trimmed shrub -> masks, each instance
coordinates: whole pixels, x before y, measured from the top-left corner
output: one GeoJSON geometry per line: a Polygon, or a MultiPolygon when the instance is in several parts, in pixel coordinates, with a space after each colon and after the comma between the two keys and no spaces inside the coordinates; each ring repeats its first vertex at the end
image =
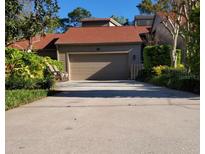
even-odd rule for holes
{"type": "Polygon", "coordinates": [[[45,58],[37,55],[33,53],[29,53],[21,51],[17,49],[10,48],[6,48],[6,89],[32,89],[41,88],[48,89],[52,87],[54,83],[54,79],[52,75],[47,70],[47,66],[46,64],[48,63],[52,65],[56,65],[59,69],[60,70],[62,70],[63,66],[59,61],[53,60],[51,58],[47,57],[45,58]]]}
{"type": "Polygon", "coordinates": [[[162,86],[166,86],[167,84],[168,79],[169,81],[169,76],[167,75],[162,75],[158,76],[154,76],[151,78],[149,78],[151,79],[147,81],[151,83],[152,83],[156,85],[162,86]]]}
{"type": "Polygon", "coordinates": [[[152,67],[161,65],[165,65],[170,66],[171,62],[170,57],[170,53],[171,47],[167,45],[157,45],[153,46],[149,46],[145,47],[143,53],[144,61],[144,65],[145,69],[151,70],[152,68],[152,67]]]}
{"type": "Polygon", "coordinates": [[[148,82],[161,86],[163,86],[179,90],[182,90],[191,92],[199,94],[200,92],[200,81],[197,77],[186,72],[186,70],[182,67],[177,68],[173,68],[166,66],[159,66],[157,67],[153,67],[152,76],[149,80],[147,80],[148,82]]]}
{"type": "MultiPolygon", "coordinates": [[[[144,65],[145,69],[151,70],[153,67],[161,65],[165,65],[170,66],[171,64],[170,51],[171,53],[171,46],[165,45],[156,45],[154,46],[146,46],[144,49],[143,53],[144,61],[144,65]]],[[[177,49],[177,63],[178,67],[182,62],[181,57],[181,50],[179,49],[177,49]]]]}
{"type": "Polygon", "coordinates": [[[180,84],[180,88],[178,89],[183,90],[199,94],[200,92],[200,80],[192,77],[188,77],[190,78],[183,78],[179,79],[180,83],[178,84],[180,84]]]}

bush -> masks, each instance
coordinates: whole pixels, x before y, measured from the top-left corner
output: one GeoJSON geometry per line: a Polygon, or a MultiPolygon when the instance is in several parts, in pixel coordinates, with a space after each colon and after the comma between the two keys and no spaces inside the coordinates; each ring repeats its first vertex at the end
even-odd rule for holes
{"type": "MultiPolygon", "coordinates": [[[[153,67],[161,65],[165,65],[170,66],[171,64],[170,51],[171,53],[171,47],[167,45],[156,45],[154,46],[149,46],[145,47],[143,53],[144,61],[144,65],[145,69],[151,70],[153,67]]],[[[181,50],[179,49],[177,49],[177,65],[180,65],[181,63],[181,50]]]]}
{"type": "Polygon", "coordinates": [[[149,80],[147,80],[148,82],[161,86],[163,86],[179,90],[182,90],[191,92],[199,94],[200,92],[200,81],[197,77],[186,72],[184,68],[182,67],[177,68],[173,68],[166,66],[159,66],[157,67],[153,67],[152,75],[149,80]]]}
{"type": "Polygon", "coordinates": [[[164,66],[160,65],[159,66],[153,67],[152,70],[153,75],[159,76],[163,73],[161,72],[168,68],[168,66],[164,66]]]}
{"type": "Polygon", "coordinates": [[[48,57],[44,58],[37,55],[33,53],[28,53],[21,51],[17,49],[10,48],[6,48],[6,89],[36,89],[41,88],[48,89],[52,87],[54,83],[54,79],[52,75],[47,70],[47,63],[51,64],[52,65],[56,65],[61,71],[63,67],[62,63],[59,62],[48,57]]]}
{"type": "Polygon", "coordinates": [[[139,70],[138,75],[136,79],[140,81],[144,81],[148,80],[151,76],[150,77],[151,73],[150,75],[151,70],[149,70],[141,69],[143,70],[139,70]]]}
{"type": "Polygon", "coordinates": [[[169,76],[167,75],[162,75],[158,76],[152,76],[154,77],[150,78],[151,79],[147,81],[149,82],[160,86],[166,86],[167,84],[168,79],[169,81],[169,76]]]}
{"type": "Polygon", "coordinates": [[[188,78],[182,78],[178,81],[180,81],[180,88],[178,89],[183,90],[199,94],[200,92],[200,80],[192,77],[188,78]]]}
{"type": "Polygon", "coordinates": [[[170,66],[171,62],[170,57],[170,53],[171,47],[167,45],[157,45],[153,46],[149,46],[145,47],[143,53],[144,61],[144,65],[145,69],[151,70],[152,68],[152,67],[160,65],[165,65],[170,66]]]}
{"type": "Polygon", "coordinates": [[[19,106],[25,104],[29,103],[36,100],[47,96],[48,92],[48,90],[41,90],[43,89],[35,90],[28,90],[23,89],[19,90],[6,90],[5,95],[6,100],[5,98],[6,105],[5,103],[5,109],[8,110],[19,106]]]}

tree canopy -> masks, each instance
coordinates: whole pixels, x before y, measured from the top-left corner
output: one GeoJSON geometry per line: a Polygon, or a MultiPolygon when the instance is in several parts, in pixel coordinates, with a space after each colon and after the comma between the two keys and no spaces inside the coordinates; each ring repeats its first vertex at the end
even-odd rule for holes
{"type": "Polygon", "coordinates": [[[151,0],[142,0],[141,3],[138,4],[137,7],[139,10],[141,14],[151,14],[155,13],[159,11],[171,11],[173,9],[173,5],[174,1],[178,1],[176,0],[157,0],[154,2],[151,0]]]}
{"type": "Polygon", "coordinates": [[[20,30],[19,30],[21,26],[22,23],[21,22],[18,16],[19,16],[21,12],[23,7],[18,1],[19,0],[8,0],[6,1],[5,2],[5,24],[6,34],[5,41],[8,42],[9,42],[20,37],[21,33],[20,35],[20,30]]]}
{"type": "Polygon", "coordinates": [[[88,18],[92,16],[91,12],[87,10],[86,9],[81,7],[78,7],[72,11],[68,13],[67,17],[65,18],[60,19],[61,24],[60,29],[60,31],[64,32],[66,31],[68,27],[76,27],[80,26],[80,23],[81,19],[86,18],[88,18]]]}
{"type": "MultiPolygon", "coordinates": [[[[18,40],[20,38],[25,38],[31,41],[31,38],[37,34],[42,35],[46,33],[47,32],[52,31],[58,24],[58,18],[57,13],[59,9],[58,5],[57,0],[31,0],[27,1],[23,0],[11,0],[7,1],[6,2],[6,42],[7,44],[12,41],[18,40]]],[[[29,48],[32,48],[32,42],[30,42],[30,44],[29,48]]]]}

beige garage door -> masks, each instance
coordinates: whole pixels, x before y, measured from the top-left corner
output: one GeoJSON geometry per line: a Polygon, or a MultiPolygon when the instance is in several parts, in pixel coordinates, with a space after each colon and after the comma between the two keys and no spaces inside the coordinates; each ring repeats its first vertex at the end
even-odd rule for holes
{"type": "Polygon", "coordinates": [[[91,80],[126,80],[129,78],[128,59],[128,54],[125,54],[120,53],[116,54],[73,54],[69,55],[70,61],[70,72],[71,80],[86,80],[84,79],[91,80]]]}

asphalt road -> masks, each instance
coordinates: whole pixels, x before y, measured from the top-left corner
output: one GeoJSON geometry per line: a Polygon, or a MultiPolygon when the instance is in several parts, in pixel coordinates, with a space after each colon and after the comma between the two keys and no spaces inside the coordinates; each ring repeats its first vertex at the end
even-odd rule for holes
{"type": "Polygon", "coordinates": [[[55,96],[45,98],[35,102],[6,112],[6,153],[9,154],[199,154],[199,112],[200,108],[199,101],[199,96],[193,94],[167,89],[132,81],[79,81],[77,82],[70,82],[58,83],[56,90],[63,91],[55,96]]]}

